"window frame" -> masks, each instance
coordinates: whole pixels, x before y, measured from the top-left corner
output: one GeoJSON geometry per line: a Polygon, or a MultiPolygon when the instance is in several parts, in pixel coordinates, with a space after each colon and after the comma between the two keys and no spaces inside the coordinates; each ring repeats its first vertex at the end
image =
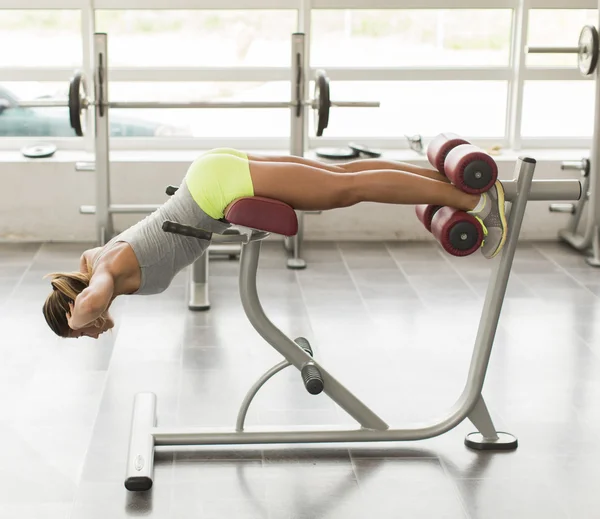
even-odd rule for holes
{"type": "MultiPolygon", "coordinates": [[[[83,62],[81,68],[90,78],[92,41],[95,30],[95,11],[109,9],[129,10],[230,9],[243,10],[288,9],[297,11],[297,30],[305,33],[310,51],[311,13],[315,9],[512,9],[512,14],[508,65],[493,67],[377,67],[326,67],[331,81],[384,81],[499,80],[507,82],[506,119],[504,135],[486,139],[470,138],[479,145],[499,145],[512,149],[540,147],[545,148],[582,148],[591,146],[591,138],[523,138],[521,134],[521,120],[523,109],[523,93],[525,81],[558,80],[589,81],[594,79],[581,77],[577,70],[563,67],[527,67],[525,49],[528,39],[528,26],[529,14],[532,9],[598,9],[598,4],[591,0],[526,0],[374,0],[366,7],[363,0],[220,0],[95,0],[93,6],[86,0],[30,0],[24,7],[21,0],[0,0],[0,9],[38,10],[75,9],[81,12],[83,62]]],[[[206,81],[289,81],[289,67],[237,67],[229,68],[207,67],[116,67],[108,69],[110,80],[133,82],[165,81],[166,76],[169,82],[206,81]]],[[[66,67],[0,67],[0,81],[24,81],[57,82],[68,81],[74,71],[66,67]]],[[[63,149],[93,151],[93,132],[88,132],[85,138],[18,138],[8,137],[0,139],[0,150],[19,148],[33,142],[53,142],[63,149]]],[[[222,139],[198,138],[164,138],[152,137],[153,149],[203,149],[222,144],[222,139]]],[[[235,138],[230,141],[231,146],[253,149],[277,148],[284,149],[289,146],[288,138],[235,138]]],[[[408,145],[403,138],[365,138],[357,135],[352,138],[376,148],[408,149],[408,145]]],[[[112,138],[110,147],[118,150],[143,149],[148,139],[127,138],[112,138]]],[[[306,134],[307,150],[325,146],[346,146],[346,139],[323,137],[317,138],[306,134]]],[[[311,78],[317,67],[310,69],[311,78]]],[[[424,140],[434,137],[423,135],[424,140]]]]}

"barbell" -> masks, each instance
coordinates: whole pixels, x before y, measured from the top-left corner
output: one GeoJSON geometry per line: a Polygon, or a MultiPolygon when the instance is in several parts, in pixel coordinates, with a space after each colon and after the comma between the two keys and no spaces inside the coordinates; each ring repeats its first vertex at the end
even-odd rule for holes
{"type": "MultiPolygon", "coordinates": [[[[308,106],[314,110],[316,135],[322,137],[323,131],[328,127],[330,107],[380,107],[380,102],[340,101],[331,101],[329,79],[324,70],[317,70],[315,76],[314,99],[294,101],[241,101],[237,102],[189,101],[182,102],[124,101],[105,101],[103,92],[98,92],[99,99],[95,100],[90,99],[87,94],[87,83],[84,76],[81,72],[76,72],[70,81],[68,101],[56,100],[44,100],[22,101],[17,104],[21,107],[68,107],[71,126],[78,136],[83,136],[85,131],[85,124],[88,108],[98,105],[101,117],[106,108],[137,109],[209,109],[252,108],[273,109],[297,107],[296,113],[299,117],[302,106],[308,106]]],[[[296,81],[300,87],[301,73],[296,81]]],[[[301,87],[296,91],[301,93],[301,87]]],[[[103,68],[99,67],[99,73],[103,68]]]]}
{"type": "Polygon", "coordinates": [[[578,58],[578,67],[581,74],[585,76],[589,76],[596,70],[600,49],[599,35],[597,29],[591,25],[586,25],[581,30],[577,47],[526,47],[526,52],[532,54],[577,54],[578,58]]]}

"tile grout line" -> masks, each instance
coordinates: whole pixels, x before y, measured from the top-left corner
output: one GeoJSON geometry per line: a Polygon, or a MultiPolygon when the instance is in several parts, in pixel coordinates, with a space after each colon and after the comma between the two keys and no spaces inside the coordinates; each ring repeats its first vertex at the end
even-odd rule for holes
{"type": "MultiPolygon", "coordinates": [[[[307,303],[305,292],[300,278],[300,274],[301,270],[294,270],[294,277],[298,286],[307,321],[309,325],[309,330],[313,338],[317,336],[316,335],[311,314],[309,307],[307,303]]],[[[334,408],[338,417],[344,417],[348,416],[338,404],[332,400],[334,408]]],[[[262,448],[261,451],[264,455],[264,451],[262,448]]],[[[313,344],[310,340],[311,347],[313,344]]],[[[336,243],[336,250],[338,249],[336,243]]]]}
{"type": "Polygon", "coordinates": [[[412,288],[416,295],[419,301],[423,306],[425,308],[430,308],[428,304],[426,303],[418,289],[414,286],[410,279],[410,276],[406,272],[402,266],[400,261],[396,259],[389,248],[388,243],[384,241],[384,246],[386,250],[399,270],[403,275],[405,277],[410,288],[412,288]]]}
{"type": "MultiPolygon", "coordinates": [[[[341,258],[343,264],[358,294],[363,307],[369,319],[370,324],[374,326],[374,323],[372,319],[372,314],[365,300],[353,274],[349,266],[341,248],[338,241],[336,241],[335,244],[338,252],[341,258]]],[[[358,487],[360,487],[359,481],[358,474],[356,470],[356,466],[354,462],[349,447],[348,450],[348,454],[350,461],[353,473],[356,479],[358,487]]],[[[386,252],[389,254],[387,247],[385,247],[386,252]]]]}
{"type": "Polygon", "coordinates": [[[454,488],[458,497],[458,500],[463,510],[466,519],[470,519],[472,518],[471,514],[470,514],[462,493],[458,484],[458,478],[454,478],[450,473],[447,465],[442,456],[440,456],[437,458],[441,466],[442,471],[445,475],[451,482],[452,487],[454,488]]]}
{"type": "Polygon", "coordinates": [[[26,276],[31,270],[33,265],[40,254],[43,247],[43,243],[42,242],[23,273],[19,278],[17,282],[13,288],[8,295],[6,299],[0,306],[0,310],[4,310],[5,306],[7,306],[9,301],[17,291],[23,282],[23,281],[26,276]]]}
{"type": "MultiPolygon", "coordinates": [[[[359,296],[362,305],[369,319],[369,322],[372,328],[376,328],[375,322],[373,319],[373,315],[367,304],[366,300],[364,298],[360,288],[350,268],[344,255],[342,250],[339,245],[339,242],[336,241],[336,247],[340,255],[343,264],[351,280],[353,285],[359,296]]],[[[384,245],[385,249],[389,256],[391,257],[391,255],[385,244],[384,245]]],[[[394,259],[392,256],[392,262],[394,259]]]]}
{"type": "Polygon", "coordinates": [[[458,276],[467,286],[475,296],[479,300],[485,299],[479,295],[475,289],[471,284],[449,259],[446,254],[445,254],[438,248],[436,248],[438,253],[443,259],[447,263],[449,264],[451,268],[458,276]]]}
{"type": "MultiPolygon", "coordinates": [[[[35,254],[26,270],[19,279],[13,290],[7,299],[7,302],[18,289],[26,276],[41,253],[45,243],[42,243],[35,254]]],[[[76,485],[77,485],[72,499],[70,505],[69,517],[72,518],[74,513],[78,495],[82,481],[83,469],[77,478],[76,485]]],[[[83,466],[85,465],[85,461],[89,453],[92,438],[90,437],[83,459],[83,466]]],[[[105,374],[104,386],[101,397],[99,399],[99,406],[106,390],[106,376],[105,374]]],[[[92,436],[96,425],[99,413],[96,411],[96,417],[92,425],[92,436]]],[[[4,305],[0,305],[0,310],[4,309],[4,305]]],[[[107,375],[108,373],[108,366],[107,368],[107,375]]]]}
{"type": "MultiPolygon", "coordinates": [[[[544,257],[559,268],[559,271],[562,271],[566,276],[574,281],[578,285],[591,294],[594,298],[598,299],[598,297],[586,286],[575,277],[569,273],[567,269],[563,267],[546,253],[540,249],[534,244],[533,247],[544,257]]],[[[600,356],[591,346],[583,336],[578,333],[577,328],[575,328],[575,333],[578,338],[582,341],[585,346],[592,354],[595,358],[600,358],[600,356]]],[[[536,297],[540,297],[536,291],[532,289],[536,297]]]]}
{"type": "Polygon", "coordinates": [[[574,276],[564,267],[559,264],[559,263],[537,246],[534,243],[533,246],[540,254],[557,267],[568,277],[581,287],[583,288],[593,296],[598,299],[598,296],[585,285],[574,276]]]}

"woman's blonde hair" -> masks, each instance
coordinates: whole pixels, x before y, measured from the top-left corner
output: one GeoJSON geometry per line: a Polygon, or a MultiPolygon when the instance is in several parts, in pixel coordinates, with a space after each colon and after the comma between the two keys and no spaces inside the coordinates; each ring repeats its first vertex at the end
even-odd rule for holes
{"type": "MultiPolygon", "coordinates": [[[[43,277],[50,277],[53,290],[49,295],[46,300],[43,307],[43,311],[47,324],[56,335],[67,338],[72,330],[69,326],[66,314],[70,311],[69,307],[69,303],[74,303],[76,298],[89,284],[91,273],[73,272],[68,273],[52,273],[43,277]]],[[[99,320],[103,321],[105,320],[102,316],[99,320]]]]}

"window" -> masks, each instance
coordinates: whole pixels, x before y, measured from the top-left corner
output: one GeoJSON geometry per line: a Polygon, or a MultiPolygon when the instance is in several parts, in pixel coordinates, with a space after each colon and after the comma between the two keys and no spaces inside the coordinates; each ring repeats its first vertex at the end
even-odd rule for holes
{"type": "Polygon", "coordinates": [[[594,86],[593,81],[527,81],[524,86],[524,98],[522,126],[522,134],[526,137],[590,137],[593,132],[593,114],[594,86]]]}
{"type": "Polygon", "coordinates": [[[68,111],[67,107],[59,108],[22,108],[18,106],[19,101],[39,99],[58,99],[66,101],[65,84],[55,83],[20,82],[2,82],[0,86],[0,136],[37,137],[43,136],[56,137],[75,137],[74,133],[70,126],[68,111]]]}
{"type": "Polygon", "coordinates": [[[511,10],[448,10],[421,9],[417,10],[315,10],[312,14],[312,33],[311,56],[313,66],[374,67],[446,67],[451,66],[470,67],[507,66],[509,61],[511,10]]]}
{"type": "Polygon", "coordinates": [[[380,108],[332,108],[329,125],[325,133],[327,137],[350,137],[357,135],[364,137],[391,137],[403,142],[405,134],[421,134],[430,137],[444,131],[457,132],[464,135],[482,137],[499,137],[504,134],[506,107],[507,86],[506,82],[482,81],[427,81],[393,82],[338,82],[332,83],[331,94],[332,100],[365,100],[382,102],[380,108]]]}
{"type": "MultiPolygon", "coordinates": [[[[290,119],[290,111],[285,109],[226,109],[111,109],[110,114],[110,124],[114,135],[127,136],[198,137],[202,138],[283,137],[289,135],[290,119]]],[[[114,101],[216,101],[288,101],[290,96],[290,87],[288,82],[192,82],[178,83],[174,82],[130,83],[111,82],[109,89],[110,99],[114,101]]]]}
{"type": "Polygon", "coordinates": [[[45,67],[60,66],[77,67],[81,65],[82,56],[81,33],[81,15],[79,10],[1,10],[0,18],[0,67],[45,67]]]}
{"type": "MultiPolygon", "coordinates": [[[[533,46],[554,46],[577,47],[580,31],[584,25],[598,25],[598,14],[596,10],[556,9],[534,9],[529,12],[528,45],[533,46]]],[[[577,56],[573,54],[527,54],[527,66],[563,67],[577,68],[577,56]]]]}
{"type": "Polygon", "coordinates": [[[96,31],[108,33],[109,59],[112,66],[134,66],[139,67],[166,66],[180,67],[289,66],[291,34],[296,30],[297,22],[296,10],[213,10],[199,11],[179,10],[175,11],[123,10],[101,10],[96,12],[96,31]]]}
{"type": "MultiPolygon", "coordinates": [[[[138,0],[86,2],[63,0],[64,9],[23,9],[17,0],[0,0],[0,102],[0,136],[21,137],[26,143],[38,137],[72,138],[67,108],[20,108],[19,100],[67,98],[68,80],[73,70],[84,67],[89,75],[90,19],[95,19],[95,31],[108,33],[109,97],[110,101],[262,101],[289,101],[291,96],[290,73],[291,35],[303,24],[311,69],[325,68],[330,78],[332,101],[380,101],[380,108],[332,108],[329,125],[321,139],[314,137],[314,116],[308,114],[308,147],[321,146],[358,139],[366,145],[406,147],[405,135],[420,134],[427,138],[442,131],[455,131],[474,139],[493,140],[510,147],[540,137],[555,147],[580,145],[593,134],[594,80],[579,77],[575,54],[526,55],[525,64],[511,56],[517,42],[533,46],[576,46],[583,25],[599,25],[597,9],[582,9],[569,2],[525,2],[507,0],[491,3],[485,0],[452,3],[452,9],[438,9],[449,3],[432,0],[416,2],[377,0],[367,8],[353,8],[358,4],[349,0],[321,0],[317,3],[274,0],[258,4],[241,0],[229,0],[223,3],[156,0],[142,5],[138,0]],[[560,8],[527,8],[546,5],[560,8]],[[520,14],[528,21],[521,25],[520,14]]],[[[111,109],[111,137],[155,137],[157,148],[200,147],[216,142],[235,147],[284,145],[290,134],[290,109],[111,109]]],[[[75,147],[92,146],[92,131],[83,139],[72,139],[65,145],[75,147]]],[[[115,140],[112,145],[137,147],[136,139],[115,140]]],[[[0,139],[0,146],[14,146],[15,139],[0,139]]],[[[54,5],[46,0],[34,0],[39,6],[54,5]]],[[[310,85],[305,96],[314,94],[310,85]]],[[[88,77],[88,93],[93,90],[88,77]]]]}

